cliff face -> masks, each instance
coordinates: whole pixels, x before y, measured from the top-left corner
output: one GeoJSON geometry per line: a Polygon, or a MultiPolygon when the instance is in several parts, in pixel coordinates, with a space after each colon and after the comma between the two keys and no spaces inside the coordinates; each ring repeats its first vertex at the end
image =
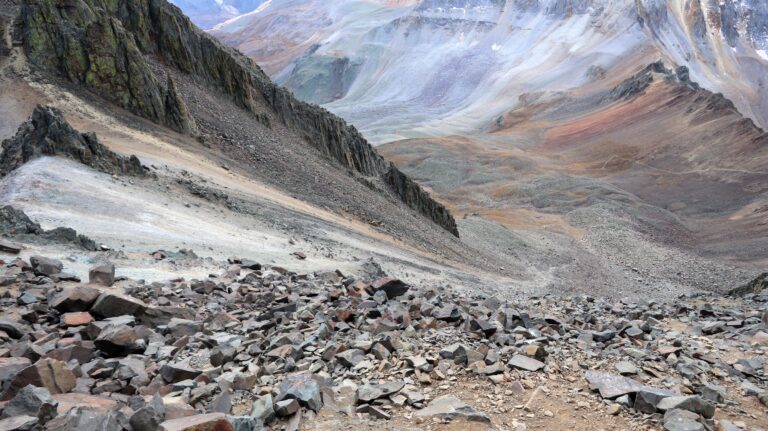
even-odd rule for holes
{"type": "Polygon", "coordinates": [[[150,56],[213,87],[229,96],[237,105],[259,116],[265,103],[285,125],[304,136],[306,142],[354,173],[382,178],[407,205],[457,236],[455,222],[446,209],[434,200],[415,183],[400,187],[387,180],[390,166],[370,145],[354,127],[322,108],[299,101],[288,91],[274,84],[255,63],[231,48],[226,47],[198,28],[176,7],[163,0],[82,0],[75,2],[64,0],[25,0],[22,7],[21,20],[26,49],[31,61],[41,67],[63,75],[141,116],[179,131],[194,131],[194,123],[171,81],[162,86],[144,57],[150,56]]]}
{"type": "Polygon", "coordinates": [[[105,98],[134,113],[183,133],[194,132],[194,123],[187,114],[183,102],[176,94],[172,84],[163,85],[163,80],[156,77],[144,60],[142,53],[135,44],[133,36],[114,18],[106,7],[107,1],[80,2],[37,0],[29,0],[22,3],[21,22],[24,44],[29,60],[37,66],[81,84],[105,98]]]}
{"type": "Polygon", "coordinates": [[[60,112],[54,108],[37,106],[30,119],[21,125],[16,135],[2,143],[3,150],[0,156],[0,178],[29,161],[42,156],[58,156],[73,159],[105,173],[141,176],[145,174],[144,170],[139,160],[134,156],[127,158],[114,153],[100,143],[94,134],[85,134],[75,131],[64,119],[60,112]]]}

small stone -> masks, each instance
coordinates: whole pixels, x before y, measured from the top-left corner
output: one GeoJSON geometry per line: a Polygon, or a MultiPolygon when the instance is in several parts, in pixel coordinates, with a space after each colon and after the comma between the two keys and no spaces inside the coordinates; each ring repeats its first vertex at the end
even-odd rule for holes
{"type": "Polygon", "coordinates": [[[64,326],[70,327],[85,326],[89,324],[94,320],[90,313],[86,312],[70,312],[62,315],[61,320],[64,326]]]}
{"type": "Polygon", "coordinates": [[[158,430],[163,431],[234,431],[232,426],[223,413],[212,413],[185,417],[176,419],[168,420],[160,424],[158,430]]]}
{"type": "Polygon", "coordinates": [[[63,269],[63,265],[61,261],[41,256],[33,256],[30,258],[30,262],[36,274],[40,275],[49,276],[55,275],[61,273],[63,269]]]}
{"type": "Polygon", "coordinates": [[[14,397],[5,407],[2,412],[2,418],[25,415],[37,417],[39,423],[44,424],[57,415],[57,410],[58,402],[52,398],[50,393],[46,388],[29,385],[20,390],[14,397]]]}
{"type": "Polygon", "coordinates": [[[614,416],[619,414],[621,410],[621,405],[619,404],[611,404],[607,410],[607,414],[610,415],[614,416]]]}
{"type": "Polygon", "coordinates": [[[101,265],[94,267],[89,270],[89,283],[109,287],[113,285],[115,281],[115,268],[114,264],[109,263],[107,264],[101,265]]]}
{"type": "Polygon", "coordinates": [[[520,355],[514,355],[512,359],[507,363],[508,366],[514,368],[532,372],[540,370],[544,368],[545,364],[535,359],[526,356],[520,355]]]}
{"type": "Polygon", "coordinates": [[[452,395],[446,395],[435,399],[430,402],[427,407],[415,413],[416,418],[427,418],[432,417],[449,421],[459,419],[474,422],[490,423],[490,419],[485,413],[479,412],[462,401],[458,398],[452,395]]]}
{"type": "Polygon", "coordinates": [[[278,416],[283,417],[291,416],[292,415],[299,411],[300,407],[299,402],[295,399],[285,399],[287,400],[278,401],[275,405],[275,411],[278,416]]]}

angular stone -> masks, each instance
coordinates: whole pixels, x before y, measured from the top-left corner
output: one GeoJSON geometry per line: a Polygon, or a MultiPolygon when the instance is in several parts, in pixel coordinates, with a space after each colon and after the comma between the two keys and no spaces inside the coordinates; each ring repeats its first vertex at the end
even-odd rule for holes
{"type": "Polygon", "coordinates": [[[377,399],[385,398],[400,391],[405,385],[403,381],[397,381],[393,382],[389,382],[381,384],[370,383],[363,385],[358,388],[357,397],[359,403],[368,403],[377,399]]]}
{"type": "Polygon", "coordinates": [[[47,388],[50,393],[55,394],[65,393],[71,391],[76,385],[76,378],[74,374],[63,362],[48,358],[43,358],[32,365],[19,372],[12,380],[8,388],[4,394],[3,399],[8,400],[15,396],[20,390],[28,385],[47,388]]]}
{"type": "Polygon", "coordinates": [[[23,248],[19,245],[11,242],[0,238],[0,252],[3,252],[13,254],[19,254],[23,248]]]}
{"type": "Polygon", "coordinates": [[[258,398],[253,404],[250,416],[256,419],[265,424],[267,424],[274,420],[276,414],[274,410],[274,406],[273,399],[271,394],[267,394],[258,398]]]}
{"type": "Polygon", "coordinates": [[[25,333],[29,332],[29,330],[26,326],[12,320],[8,319],[0,319],[0,331],[2,331],[12,338],[19,339],[23,337],[25,333]]]}
{"type": "Polygon", "coordinates": [[[185,359],[179,362],[165,364],[160,368],[159,373],[166,382],[173,383],[189,379],[193,379],[202,373],[202,371],[192,368],[189,363],[189,359],[185,359]]]}
{"type": "Polygon", "coordinates": [[[535,359],[522,355],[517,354],[506,364],[510,367],[523,370],[532,372],[540,370],[544,368],[545,364],[535,359]]]}
{"type": "Polygon", "coordinates": [[[52,398],[50,392],[45,388],[28,385],[17,392],[13,399],[6,405],[2,412],[2,418],[25,415],[37,417],[39,423],[44,424],[57,415],[57,408],[58,402],[52,398]]]}
{"type": "Polygon", "coordinates": [[[323,405],[320,389],[320,386],[310,373],[300,373],[286,377],[280,385],[279,390],[279,395],[276,397],[278,402],[288,399],[295,399],[299,401],[301,405],[306,407],[318,413],[323,405]]]}
{"type": "Polygon", "coordinates": [[[109,287],[113,285],[115,281],[115,268],[114,264],[109,263],[107,264],[101,265],[94,267],[89,270],[89,283],[109,287]]]}
{"type": "Polygon", "coordinates": [[[283,417],[291,416],[300,410],[300,406],[299,402],[295,399],[284,399],[286,400],[278,401],[275,405],[275,411],[278,416],[283,417]]]}
{"type": "Polygon", "coordinates": [[[445,395],[437,398],[433,400],[423,409],[416,412],[414,416],[423,418],[434,417],[449,421],[459,419],[474,422],[491,423],[490,418],[484,413],[477,411],[453,395],[445,395]]]}
{"type": "Polygon", "coordinates": [[[593,389],[599,390],[601,396],[606,399],[613,399],[623,395],[635,393],[644,388],[642,384],[632,379],[608,373],[596,371],[586,371],[585,376],[593,389]]]}
{"type": "Polygon", "coordinates": [[[377,419],[391,420],[391,415],[386,412],[382,409],[368,404],[364,404],[357,407],[356,409],[356,413],[368,414],[377,419]]]}
{"type": "Polygon", "coordinates": [[[340,364],[348,368],[352,368],[358,364],[365,359],[365,352],[359,349],[350,349],[343,352],[339,353],[335,355],[340,364]]]}
{"type": "Polygon", "coordinates": [[[38,429],[39,420],[35,417],[24,415],[18,416],[11,417],[4,419],[0,419],[0,431],[33,431],[38,429]]]}
{"type": "Polygon", "coordinates": [[[155,393],[150,402],[135,412],[131,417],[129,422],[133,429],[133,431],[155,431],[165,419],[165,407],[162,398],[159,393],[155,393]]]}
{"type": "Polygon", "coordinates": [[[102,330],[94,341],[96,347],[111,356],[125,356],[132,353],[142,353],[146,348],[146,343],[139,335],[137,328],[113,324],[110,324],[102,330]]]}
{"type": "Polygon", "coordinates": [[[408,292],[409,286],[400,280],[389,277],[385,277],[376,280],[371,285],[372,291],[384,291],[389,299],[395,298],[403,295],[408,292]]]}
{"type": "Polygon", "coordinates": [[[703,424],[698,421],[699,417],[695,414],[684,410],[673,409],[666,412],[664,416],[664,429],[667,431],[705,431],[706,429],[703,424]]]}
{"type": "Polygon", "coordinates": [[[36,274],[40,275],[49,276],[55,275],[61,273],[63,269],[63,264],[61,261],[41,256],[33,256],[30,258],[30,262],[36,274]]]}
{"type": "Polygon", "coordinates": [[[88,325],[94,320],[90,313],[86,312],[70,312],[62,315],[61,320],[64,325],[69,327],[84,326],[88,325]]]}
{"type": "Polygon", "coordinates": [[[212,413],[192,416],[169,420],[162,423],[158,429],[160,431],[234,431],[232,426],[223,413],[212,413]]]}
{"type": "Polygon", "coordinates": [[[668,390],[659,389],[644,387],[636,392],[635,401],[633,406],[636,410],[647,414],[651,414],[655,413],[657,409],[656,407],[661,400],[668,397],[678,395],[673,392],[668,390]]]}
{"type": "Polygon", "coordinates": [[[4,382],[9,380],[19,372],[24,369],[31,365],[31,360],[25,357],[14,357],[6,358],[0,357],[0,382],[4,382]]]}
{"type": "Polygon", "coordinates": [[[49,301],[49,305],[60,312],[71,312],[86,311],[90,309],[93,304],[101,294],[99,290],[90,287],[82,286],[78,286],[73,288],[66,288],[60,292],[56,293],[49,301]]]}
{"type": "Polygon", "coordinates": [[[146,309],[146,305],[132,298],[111,293],[103,293],[98,298],[93,305],[91,309],[91,313],[104,318],[115,317],[125,315],[135,316],[146,309]]]}
{"type": "Polygon", "coordinates": [[[691,396],[682,396],[668,397],[661,400],[657,405],[657,409],[661,411],[676,410],[684,410],[699,414],[708,419],[713,417],[716,409],[714,405],[698,396],[693,395],[691,396]]]}
{"type": "Polygon", "coordinates": [[[633,375],[638,373],[637,367],[632,363],[628,361],[621,361],[616,363],[615,367],[618,372],[623,375],[633,375]]]}

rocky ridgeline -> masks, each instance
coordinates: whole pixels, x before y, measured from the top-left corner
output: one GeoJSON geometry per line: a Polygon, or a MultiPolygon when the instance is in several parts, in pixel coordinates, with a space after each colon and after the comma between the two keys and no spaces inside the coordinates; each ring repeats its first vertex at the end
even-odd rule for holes
{"type": "Polygon", "coordinates": [[[59,110],[55,108],[39,106],[34,109],[30,118],[20,126],[15,136],[2,142],[2,153],[0,153],[0,179],[25,163],[43,156],[58,156],[72,159],[103,172],[111,174],[142,176],[146,174],[138,158],[134,156],[124,157],[115,153],[100,143],[95,134],[91,133],[80,133],[76,131],[68,124],[59,110]]]}
{"type": "Polygon", "coordinates": [[[163,0],[121,0],[113,2],[90,0],[69,3],[61,8],[58,0],[22,0],[19,31],[23,36],[25,49],[30,60],[40,68],[66,77],[124,108],[153,121],[184,133],[195,133],[196,126],[171,78],[161,79],[155,75],[144,56],[151,56],[172,67],[227,95],[239,106],[250,111],[264,122],[264,103],[280,121],[303,137],[304,141],[352,172],[365,176],[381,178],[403,202],[458,237],[455,220],[444,206],[431,198],[427,192],[379,155],[354,127],[321,107],[300,101],[287,90],[274,84],[255,63],[235,50],[225,46],[198,28],[176,7],[163,0]]]}
{"type": "Polygon", "coordinates": [[[712,419],[718,414],[745,420],[760,418],[768,404],[765,351],[768,347],[768,291],[730,299],[692,295],[667,303],[648,301],[614,303],[589,297],[533,298],[522,304],[481,297],[466,298],[446,289],[415,289],[400,280],[387,277],[365,280],[335,272],[299,274],[233,257],[220,273],[201,280],[178,280],[148,284],[116,277],[111,263],[92,268],[88,285],[65,273],[62,261],[37,256],[4,264],[0,302],[0,379],[2,383],[1,430],[169,430],[223,430],[296,429],[310,425],[317,415],[329,413],[371,421],[408,418],[416,428],[429,429],[442,422],[467,421],[487,427],[526,430],[525,418],[555,415],[537,406],[541,398],[558,397],[580,409],[601,410],[607,415],[625,415],[641,429],[692,430],[747,430],[745,423],[712,419]],[[471,407],[454,390],[460,382],[476,382],[485,400],[471,407]],[[496,423],[496,416],[515,411],[523,413],[511,423],[496,423]]]}

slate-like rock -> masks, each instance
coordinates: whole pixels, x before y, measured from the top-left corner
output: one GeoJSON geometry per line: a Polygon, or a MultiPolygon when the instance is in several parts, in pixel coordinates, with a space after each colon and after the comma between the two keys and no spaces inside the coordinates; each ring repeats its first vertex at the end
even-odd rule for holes
{"type": "Polygon", "coordinates": [[[130,424],[134,431],[155,431],[165,419],[165,407],[162,398],[159,393],[155,393],[150,402],[135,412],[130,419],[130,424]]]}
{"type": "Polygon", "coordinates": [[[408,292],[409,286],[400,280],[389,277],[385,277],[376,280],[370,285],[374,292],[379,291],[384,291],[389,299],[392,299],[403,295],[408,292]]]}
{"type": "Polygon", "coordinates": [[[158,429],[160,431],[233,431],[233,427],[227,419],[226,415],[222,413],[210,413],[185,417],[176,419],[168,420],[162,423],[158,429]]]}
{"type": "Polygon", "coordinates": [[[586,371],[585,376],[593,389],[599,391],[601,396],[606,399],[613,399],[623,395],[636,393],[645,386],[632,379],[608,373],[596,371],[586,371]]]}
{"type": "Polygon", "coordinates": [[[714,405],[698,396],[694,395],[689,396],[682,396],[668,397],[661,400],[657,405],[657,409],[661,411],[676,410],[684,410],[699,414],[709,419],[713,417],[716,409],[714,405]]]}
{"type": "Polygon", "coordinates": [[[57,394],[69,392],[76,386],[76,378],[73,372],[63,362],[53,359],[47,358],[43,358],[19,372],[12,380],[4,394],[3,399],[6,400],[13,398],[21,389],[29,385],[47,388],[51,394],[57,394]]]}
{"type": "Polygon", "coordinates": [[[54,259],[36,255],[30,258],[30,262],[35,271],[35,273],[41,275],[50,276],[58,274],[62,272],[63,268],[63,264],[61,261],[54,259]]]}
{"type": "Polygon", "coordinates": [[[705,431],[706,429],[702,423],[698,421],[699,417],[695,414],[684,410],[673,409],[666,412],[664,416],[664,429],[667,431],[705,431]]]}
{"type": "Polygon", "coordinates": [[[80,312],[89,310],[95,301],[97,300],[101,293],[99,290],[89,287],[83,285],[70,288],[66,288],[60,292],[56,293],[49,301],[49,305],[60,312],[80,312]]]}
{"type": "Polygon", "coordinates": [[[517,369],[534,372],[540,370],[544,368],[545,364],[535,359],[523,355],[515,354],[510,360],[507,364],[510,367],[517,369]]]}
{"type": "Polygon", "coordinates": [[[0,430],[5,431],[33,431],[38,429],[39,421],[36,417],[24,415],[20,416],[15,416],[3,419],[0,419],[0,430]]]}
{"type": "Polygon", "coordinates": [[[444,420],[453,420],[460,419],[475,422],[491,423],[490,419],[485,413],[479,412],[462,401],[458,398],[452,395],[445,395],[437,398],[433,400],[423,409],[416,412],[414,416],[423,418],[434,417],[444,420]]]}
{"type": "Polygon", "coordinates": [[[11,338],[18,339],[22,338],[29,330],[25,325],[19,323],[9,319],[3,318],[0,321],[0,331],[3,331],[8,334],[11,338]]]}
{"type": "Polygon", "coordinates": [[[25,415],[37,417],[39,423],[44,424],[57,415],[57,410],[58,402],[52,398],[50,393],[46,388],[29,385],[16,392],[18,393],[9,402],[2,411],[2,418],[25,415]]]}
{"type": "Polygon", "coordinates": [[[146,308],[146,304],[132,298],[112,293],[102,293],[94,303],[90,311],[91,313],[104,318],[115,317],[125,315],[130,315],[135,316],[139,314],[146,308]]]}
{"type": "Polygon", "coordinates": [[[115,268],[114,264],[109,263],[94,267],[89,270],[89,283],[109,287],[113,285],[115,281],[115,268]]]}
{"type": "Polygon", "coordinates": [[[363,385],[358,388],[357,398],[359,403],[368,403],[374,400],[387,397],[400,391],[405,385],[403,381],[397,381],[393,382],[389,382],[381,384],[370,383],[363,385]]]}
{"type": "Polygon", "coordinates": [[[316,412],[320,411],[323,405],[320,389],[320,386],[310,373],[301,373],[287,376],[280,385],[277,400],[279,402],[288,399],[295,399],[299,401],[301,405],[306,407],[316,412]]]}

